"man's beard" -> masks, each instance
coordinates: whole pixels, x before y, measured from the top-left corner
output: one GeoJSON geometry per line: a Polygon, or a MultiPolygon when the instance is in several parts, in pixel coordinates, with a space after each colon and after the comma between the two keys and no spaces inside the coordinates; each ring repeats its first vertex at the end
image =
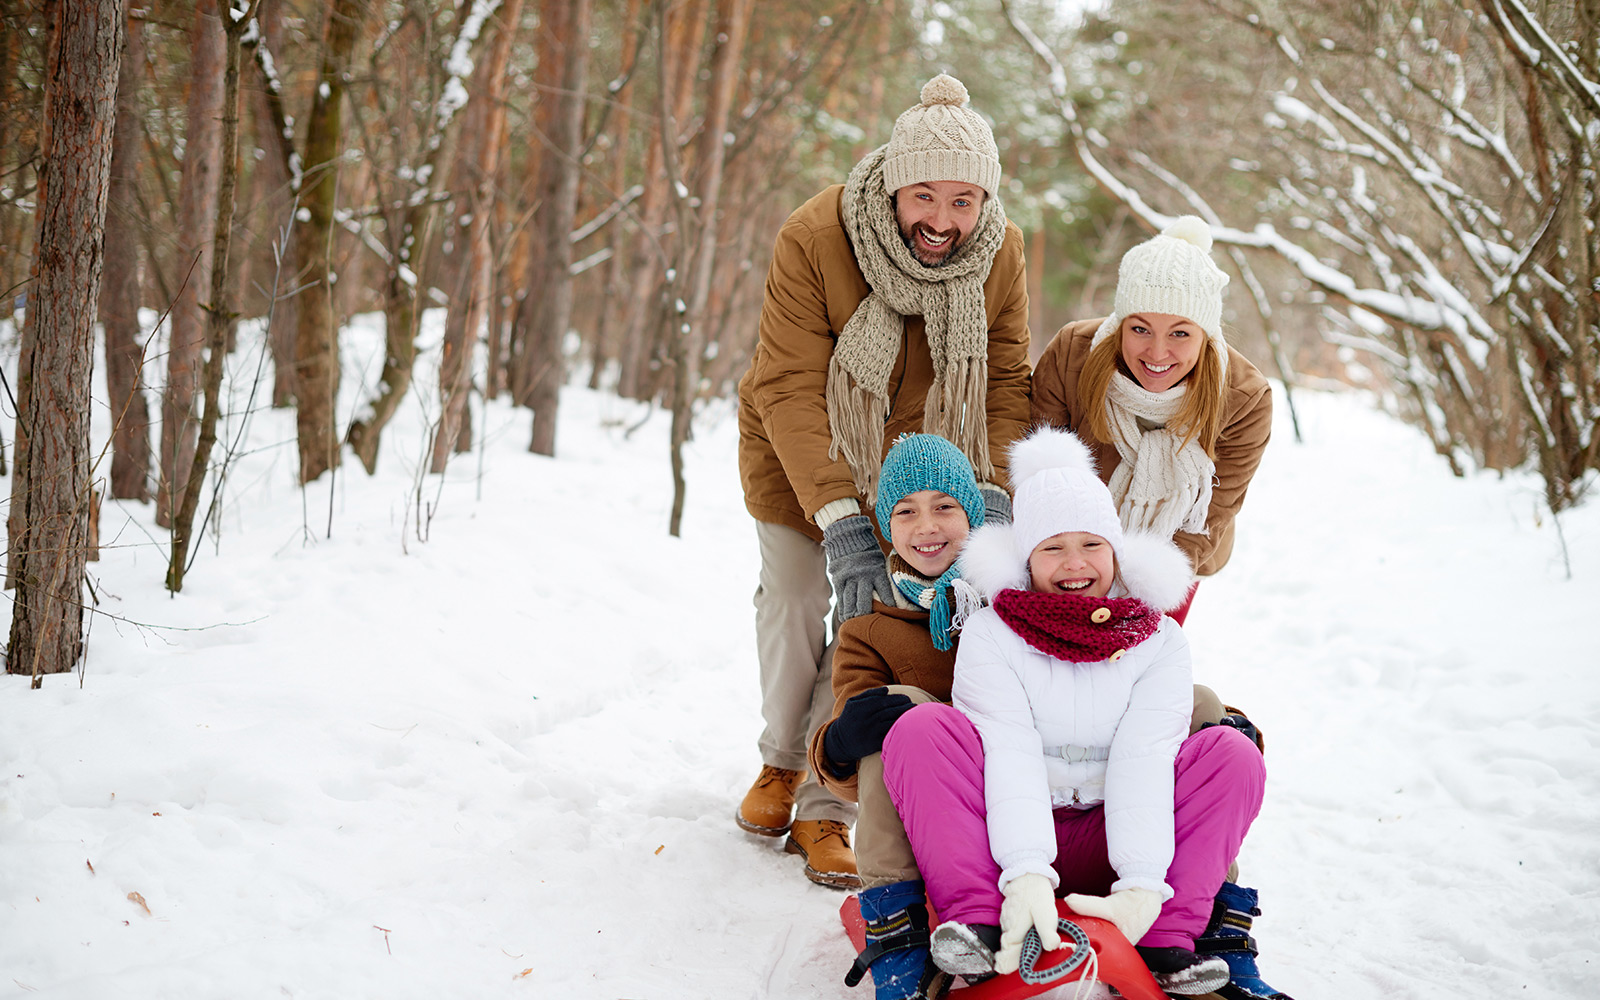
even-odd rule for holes
{"type": "Polygon", "coordinates": [[[958,227],[939,233],[922,223],[916,223],[908,229],[901,227],[901,236],[911,254],[921,264],[928,267],[938,267],[947,264],[955,255],[958,249],[962,244],[964,236],[958,227]],[[916,240],[916,234],[919,230],[935,238],[948,237],[949,239],[942,249],[942,254],[936,257],[930,258],[916,240]]]}

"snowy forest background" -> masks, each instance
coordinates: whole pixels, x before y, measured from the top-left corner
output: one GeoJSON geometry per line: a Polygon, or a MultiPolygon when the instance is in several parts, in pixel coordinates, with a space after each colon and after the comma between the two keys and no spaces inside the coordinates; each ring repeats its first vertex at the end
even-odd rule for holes
{"type": "Polygon", "coordinates": [[[877,145],[929,76],[952,71],[996,127],[1008,212],[1025,230],[1035,351],[1066,321],[1105,313],[1121,252],[1181,212],[1208,218],[1229,273],[1228,336],[1275,382],[1275,430],[1227,572],[1202,586],[1191,622],[1198,678],[1242,699],[1270,734],[1268,803],[1241,863],[1263,894],[1264,969],[1294,996],[1590,996],[1596,968],[1599,699],[1588,620],[1598,599],[1600,397],[1600,0],[941,2],[877,0],[0,0],[0,479],[9,490],[0,742],[0,996],[480,996],[845,998],[837,894],[802,881],[791,858],[751,843],[728,819],[756,765],[752,534],[738,494],[731,393],[752,352],[770,239],[787,213],[877,145]],[[641,898],[671,905],[641,920],[641,898]]]}
{"type": "MultiPolygon", "coordinates": [[[[676,490],[668,530],[678,533],[689,488],[681,461],[697,408],[730,395],[752,349],[770,239],[786,214],[879,142],[928,76],[952,70],[994,124],[1005,168],[1004,205],[1026,233],[1035,350],[1063,323],[1107,310],[1119,253],[1178,213],[1206,216],[1234,278],[1227,317],[1234,342],[1281,384],[1288,407],[1298,386],[1363,387],[1420,431],[1454,471],[1535,469],[1552,512],[1579,504],[1600,460],[1596,360],[1600,334],[1600,0],[1421,0],[1336,4],[1279,0],[1113,0],[1107,3],[808,0],[759,7],[751,0],[259,0],[2,0],[0,21],[0,288],[17,311],[19,376],[7,585],[55,578],[50,553],[87,549],[100,496],[154,503],[158,526],[175,529],[167,585],[179,590],[230,460],[216,426],[259,407],[292,408],[299,482],[344,465],[372,474],[387,425],[414,382],[422,310],[447,310],[428,465],[433,475],[474,448],[483,401],[506,397],[529,413],[529,450],[553,453],[562,385],[572,379],[673,413],[667,460],[676,490]],[[387,337],[377,380],[341,411],[339,337],[350,315],[382,313],[387,337]],[[270,350],[252,372],[245,413],[222,413],[222,383],[238,320],[266,321],[270,350]],[[92,397],[114,417],[103,462],[75,445],[92,397]],[[61,204],[80,208],[75,224],[50,212],[52,156],[61,204]],[[104,354],[93,359],[88,330],[103,320],[104,354]],[[156,311],[158,346],[137,317],[156,311]]],[[[9,670],[67,670],[81,622],[67,599],[62,628],[30,620],[50,655],[8,654],[9,670]]],[[[59,592],[75,592],[82,563],[68,558],[59,592]]]]}

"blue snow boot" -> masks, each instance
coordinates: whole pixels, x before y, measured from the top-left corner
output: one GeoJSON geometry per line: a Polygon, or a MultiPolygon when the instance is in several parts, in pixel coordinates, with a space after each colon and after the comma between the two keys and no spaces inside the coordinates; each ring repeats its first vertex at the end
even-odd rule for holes
{"type": "Polygon", "coordinates": [[[866,930],[866,947],[857,958],[845,978],[845,985],[855,987],[870,969],[876,990],[876,1000],[930,1000],[943,994],[949,982],[929,959],[929,922],[924,886],[922,880],[910,880],[862,890],[856,895],[866,930]]]}
{"type": "Polygon", "coordinates": [[[1202,955],[1214,955],[1226,961],[1230,971],[1229,983],[1216,990],[1216,994],[1226,1000],[1293,1000],[1287,994],[1274,989],[1263,981],[1256,964],[1257,944],[1250,932],[1253,917],[1260,915],[1257,890],[1224,881],[1214,901],[1212,918],[1204,933],[1195,941],[1195,951],[1202,955]]]}

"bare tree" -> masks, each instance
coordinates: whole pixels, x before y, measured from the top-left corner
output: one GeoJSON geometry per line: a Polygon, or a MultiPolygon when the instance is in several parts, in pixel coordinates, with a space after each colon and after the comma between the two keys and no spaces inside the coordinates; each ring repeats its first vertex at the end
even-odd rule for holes
{"type": "MultiPolygon", "coordinates": [[[[1536,460],[1553,512],[1579,501],[1600,462],[1600,312],[1595,217],[1600,214],[1600,73],[1594,65],[1597,23],[1570,4],[1483,0],[1480,11],[1436,0],[1358,9],[1334,5],[1211,0],[1211,47],[1242,53],[1258,75],[1250,92],[1264,131],[1217,145],[1256,154],[1233,162],[1231,185],[1246,188],[1220,212],[1209,208],[1224,193],[1170,184],[1158,164],[1138,165],[1179,196],[1176,203],[1211,218],[1217,243],[1247,251],[1288,271],[1303,296],[1325,302],[1326,337],[1368,352],[1410,404],[1410,413],[1459,472],[1472,463],[1501,469],[1536,460]],[[1248,221],[1227,226],[1225,212],[1248,221]],[[1262,75],[1277,60],[1278,75],[1262,75]]],[[[1105,190],[1151,227],[1169,217],[1152,201],[1158,186],[1135,183],[1110,163],[1116,145],[1083,119],[1064,66],[1007,3],[1013,24],[1049,69],[1050,86],[1080,162],[1105,190]]]]}
{"type": "MultiPolygon", "coordinates": [[[[631,255],[632,283],[625,300],[628,311],[621,329],[618,350],[619,372],[618,394],[633,399],[653,399],[659,386],[651,365],[657,335],[661,329],[658,290],[669,281],[661,256],[661,246],[666,237],[665,227],[672,194],[664,165],[664,141],[681,146],[683,139],[674,128],[671,137],[659,126],[651,131],[642,180],[644,187],[631,255]]],[[[690,117],[694,92],[691,83],[700,65],[700,51],[710,10],[709,0],[689,0],[684,4],[669,4],[656,21],[657,31],[665,34],[658,47],[660,87],[673,96],[668,108],[674,121],[682,124],[690,117]]]]}
{"type": "Polygon", "coordinates": [[[493,292],[491,231],[503,138],[505,74],[522,9],[522,0],[506,0],[500,12],[500,23],[488,61],[475,73],[480,82],[469,104],[464,130],[467,147],[457,162],[465,182],[455,187],[467,191],[469,219],[458,237],[464,245],[465,258],[447,316],[440,369],[440,417],[432,448],[430,472],[443,473],[452,452],[468,450],[471,439],[467,405],[472,373],[472,354],[479,326],[485,321],[488,301],[493,292]]]}
{"type": "Polygon", "coordinates": [[[120,65],[118,99],[105,232],[105,253],[99,308],[104,332],[107,392],[112,426],[110,487],[112,497],[147,502],[151,496],[149,482],[151,455],[148,405],[141,385],[144,359],[138,316],[141,294],[139,276],[136,187],[140,145],[139,96],[145,54],[142,20],[133,17],[129,1],[125,46],[120,65]]]}
{"type": "Polygon", "coordinates": [[[575,217],[582,166],[578,156],[582,145],[590,26],[590,0],[546,0],[540,29],[550,47],[543,50],[556,55],[561,70],[556,86],[541,96],[551,107],[546,133],[547,147],[541,161],[539,200],[543,251],[538,269],[529,273],[529,294],[522,306],[526,336],[522,366],[523,403],[535,412],[529,450],[537,454],[554,455],[560,389],[565,377],[564,341],[572,309],[572,232],[575,217]]]}
{"type": "Polygon", "coordinates": [[[687,274],[682,283],[674,281],[672,305],[667,311],[672,327],[663,336],[670,345],[674,369],[670,457],[674,487],[674,500],[669,521],[669,534],[679,535],[686,490],[682,451],[689,438],[695,401],[699,393],[700,369],[709,321],[708,308],[720,227],[718,213],[720,202],[727,128],[753,0],[718,0],[717,43],[711,66],[711,87],[699,146],[697,188],[698,220],[692,215],[687,188],[680,179],[674,140],[676,121],[670,111],[670,95],[662,90],[662,141],[678,219],[680,262],[675,271],[687,274]]]}
{"type": "Polygon", "coordinates": [[[218,208],[214,226],[214,266],[211,270],[202,387],[203,407],[196,446],[173,520],[171,554],[166,583],[170,592],[181,591],[187,570],[192,530],[205,480],[220,414],[223,367],[234,319],[228,280],[238,168],[238,144],[242,37],[254,18],[259,0],[249,0],[246,9],[236,12],[228,0],[228,16],[223,19],[225,54],[222,89],[218,208]]]}
{"type": "MultiPolygon", "coordinates": [[[[607,364],[615,355],[616,327],[625,306],[628,234],[622,227],[614,227],[609,235],[608,248],[611,255],[607,262],[603,286],[604,292],[598,305],[598,317],[591,347],[591,365],[588,383],[590,389],[600,389],[607,364]]],[[[623,39],[621,64],[628,69],[628,76],[613,81],[607,89],[618,110],[616,137],[609,152],[612,171],[608,179],[611,192],[622,193],[627,186],[631,139],[634,129],[631,119],[636,88],[631,86],[631,70],[637,59],[641,46],[639,32],[629,30],[623,39]]],[[[627,29],[640,20],[641,0],[626,0],[626,12],[621,24],[627,29]]]]}
{"type": "Polygon", "coordinates": [[[334,275],[331,260],[342,132],[342,110],[351,55],[368,12],[365,0],[330,0],[318,82],[305,132],[305,179],[300,200],[306,220],[295,227],[294,245],[295,275],[306,284],[300,297],[295,338],[297,429],[300,483],[308,483],[339,463],[339,441],[335,410],[340,378],[337,326],[332,290],[334,275]]]}
{"type": "Polygon", "coordinates": [[[42,61],[32,51],[48,33],[41,30],[42,4],[9,1],[0,3],[0,304],[0,316],[11,317],[14,298],[25,282],[32,255],[28,240],[32,220],[27,212],[17,210],[18,204],[34,194],[33,178],[38,154],[38,115],[40,103],[36,66],[42,61]]]}
{"type": "Polygon", "coordinates": [[[183,279],[171,312],[166,386],[162,398],[161,444],[156,523],[168,528],[191,465],[198,423],[194,412],[199,390],[204,323],[200,300],[201,289],[209,283],[217,202],[223,62],[223,33],[216,0],[201,0],[195,5],[190,34],[191,61],[182,175],[178,195],[178,242],[183,279]]]}
{"type": "Polygon", "coordinates": [[[276,54],[284,51],[285,0],[263,0],[257,16],[258,32],[245,39],[251,61],[250,77],[254,82],[247,92],[257,139],[264,154],[250,173],[254,195],[249,220],[252,242],[241,255],[238,284],[244,303],[257,299],[269,319],[268,346],[273,363],[272,406],[288,407],[294,399],[294,342],[298,302],[287,282],[292,277],[284,273],[289,249],[286,238],[299,189],[293,133],[282,107],[282,83],[277,72],[276,54]],[[271,268],[260,278],[255,277],[262,262],[271,268]]]}
{"type": "MultiPolygon", "coordinates": [[[[420,60],[426,71],[408,75],[425,79],[429,98],[420,100],[411,89],[416,82],[408,78],[399,89],[408,99],[390,102],[380,89],[376,103],[384,114],[386,128],[358,127],[367,149],[365,164],[386,163],[393,185],[371,172],[367,185],[381,205],[368,215],[383,217],[381,236],[375,239],[363,230],[363,239],[384,266],[385,357],[377,395],[366,401],[352,421],[346,439],[369,474],[375,471],[381,435],[411,387],[417,352],[417,333],[420,326],[433,230],[457,156],[460,109],[467,100],[463,77],[471,71],[470,53],[500,0],[475,0],[453,37],[442,35],[448,55],[442,58],[424,45],[420,60]],[[374,131],[395,141],[374,141],[374,131]]],[[[394,50],[400,41],[399,32],[386,32],[374,46],[373,77],[379,77],[379,62],[407,58],[394,50]]],[[[434,34],[420,18],[416,25],[424,40],[434,34]]],[[[359,127],[364,119],[359,102],[352,106],[359,127]]],[[[346,225],[360,228],[352,218],[346,225]]]]}
{"type": "Polygon", "coordinates": [[[89,407],[93,357],[93,330],[101,271],[119,65],[125,36],[124,10],[119,0],[54,4],[48,62],[32,293],[27,311],[18,370],[16,458],[8,526],[8,572],[16,591],[6,662],[8,672],[31,674],[37,688],[44,674],[70,671],[81,656],[85,560],[89,537],[90,493],[89,407]]]}

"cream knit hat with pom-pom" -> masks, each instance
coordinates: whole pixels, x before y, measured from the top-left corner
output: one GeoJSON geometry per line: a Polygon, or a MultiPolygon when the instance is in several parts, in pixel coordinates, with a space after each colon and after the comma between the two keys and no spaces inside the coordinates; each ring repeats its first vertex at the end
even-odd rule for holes
{"type": "Polygon", "coordinates": [[[1002,171],[996,143],[987,120],[968,107],[968,93],[964,85],[952,76],[941,74],[928,81],[920,91],[921,102],[899,115],[885,150],[884,175],[885,187],[891,195],[901,187],[927,181],[962,181],[981,186],[990,197],[995,197],[1002,171]]]}
{"type": "Polygon", "coordinates": [[[1096,345],[1119,330],[1123,320],[1134,313],[1160,313],[1184,317],[1202,328],[1212,350],[1218,354],[1225,373],[1227,364],[1227,347],[1221,328],[1222,296],[1230,277],[1215,264],[1210,253],[1213,242],[1208,224],[1198,216],[1181,216],[1152,238],[1128,250],[1121,260],[1113,311],[1096,331],[1091,345],[1096,345]]]}

